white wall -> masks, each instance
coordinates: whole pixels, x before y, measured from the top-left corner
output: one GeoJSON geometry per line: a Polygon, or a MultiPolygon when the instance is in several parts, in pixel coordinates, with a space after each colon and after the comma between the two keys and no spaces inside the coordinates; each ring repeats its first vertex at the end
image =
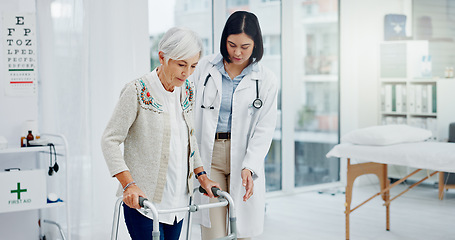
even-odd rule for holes
{"type": "MultiPolygon", "coordinates": [[[[38,116],[38,94],[34,95],[17,97],[5,96],[6,80],[6,63],[3,45],[5,39],[3,30],[3,20],[0,16],[0,24],[2,33],[0,47],[0,136],[4,136],[8,142],[8,147],[19,147],[20,137],[23,136],[22,131],[22,126],[25,120],[37,120],[38,116]]],[[[38,227],[37,221],[38,215],[38,211],[32,210],[26,211],[7,213],[0,213],[0,222],[2,222],[0,229],[2,239],[17,239],[18,234],[22,239],[37,239],[38,227]],[[20,226],[28,227],[27,232],[20,226]],[[20,231],[19,235],[16,231],[20,231]]],[[[22,0],[20,1],[0,1],[0,13],[9,12],[9,13],[16,12],[21,13],[28,12],[35,13],[35,0],[22,0]]],[[[2,172],[4,168],[0,161],[0,168],[2,172]]],[[[17,156],[8,155],[7,158],[14,158],[17,156]]]]}
{"type": "MultiPolygon", "coordinates": [[[[101,135],[117,101],[122,87],[128,82],[141,76],[150,70],[148,23],[148,0],[122,1],[101,0],[97,1],[83,0],[19,0],[17,1],[0,1],[0,11],[28,10],[37,12],[39,76],[40,84],[38,94],[32,100],[25,98],[6,99],[3,94],[3,81],[0,90],[0,135],[6,135],[9,141],[19,144],[19,133],[23,119],[39,119],[40,132],[60,133],[68,137],[70,158],[60,158],[59,163],[67,160],[70,179],[70,195],[67,201],[71,216],[72,239],[105,239],[110,236],[116,190],[119,183],[109,175],[100,147],[101,135]]],[[[37,213],[26,212],[0,215],[0,222],[5,223],[0,226],[1,239],[37,239],[37,213]]],[[[4,72],[4,62],[0,62],[0,74],[4,72]]]]}
{"type": "Polygon", "coordinates": [[[409,14],[409,0],[342,0],[340,4],[340,69],[341,87],[340,91],[341,105],[340,110],[341,114],[340,123],[341,136],[355,129],[378,124],[379,115],[378,106],[379,43],[383,40],[384,15],[389,13],[404,14],[409,14]]]}
{"type": "MultiPolygon", "coordinates": [[[[0,136],[3,136],[7,139],[9,147],[20,147],[20,137],[25,135],[22,131],[22,126],[25,121],[30,120],[37,120],[38,116],[38,95],[36,94],[25,96],[6,96],[5,91],[7,83],[5,78],[7,73],[6,68],[7,65],[4,53],[4,42],[6,36],[2,33],[0,48],[0,125],[0,136]]],[[[22,0],[20,1],[0,1],[0,13],[11,13],[13,12],[22,13],[28,12],[31,13],[35,13],[35,0],[22,0]]],[[[4,31],[3,20],[0,18],[0,25],[4,31]]]]}
{"type": "MultiPolygon", "coordinates": [[[[379,93],[378,89],[379,85],[378,81],[379,71],[379,44],[383,40],[384,16],[391,13],[408,15],[408,19],[413,19],[409,15],[411,2],[407,0],[341,0],[340,3],[340,137],[349,132],[356,129],[375,125],[379,124],[379,93]]],[[[377,178],[368,175],[357,178],[356,184],[368,184],[373,182],[377,182],[377,178]]],[[[346,161],[342,159],[340,167],[340,174],[342,183],[346,181],[346,161]]]]}
{"type": "Polygon", "coordinates": [[[90,109],[91,120],[90,130],[92,174],[95,184],[92,189],[92,198],[88,204],[97,203],[93,207],[92,239],[106,239],[111,229],[114,206],[114,195],[117,189],[118,182],[115,178],[111,178],[106,166],[100,147],[101,136],[113,111],[115,105],[125,84],[141,76],[150,71],[150,52],[148,28],[148,0],[120,1],[102,0],[104,1],[89,1],[90,28],[89,32],[90,58],[89,84],[91,104],[90,109]]]}

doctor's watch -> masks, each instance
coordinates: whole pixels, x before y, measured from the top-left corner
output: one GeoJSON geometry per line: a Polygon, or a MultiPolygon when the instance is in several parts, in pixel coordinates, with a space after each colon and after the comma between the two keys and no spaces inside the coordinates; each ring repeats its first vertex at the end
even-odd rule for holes
{"type": "Polygon", "coordinates": [[[198,177],[202,175],[207,174],[206,171],[202,171],[196,174],[195,175],[196,179],[198,179],[198,177]]]}

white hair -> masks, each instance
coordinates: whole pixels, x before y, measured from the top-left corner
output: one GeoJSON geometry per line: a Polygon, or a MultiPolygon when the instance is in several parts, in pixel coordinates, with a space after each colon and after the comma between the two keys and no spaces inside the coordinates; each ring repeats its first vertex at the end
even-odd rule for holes
{"type": "Polygon", "coordinates": [[[167,63],[169,59],[178,60],[182,60],[187,59],[193,57],[198,54],[201,56],[202,52],[202,42],[198,35],[193,31],[189,29],[180,27],[173,27],[166,32],[159,43],[158,50],[163,52],[167,63]]]}

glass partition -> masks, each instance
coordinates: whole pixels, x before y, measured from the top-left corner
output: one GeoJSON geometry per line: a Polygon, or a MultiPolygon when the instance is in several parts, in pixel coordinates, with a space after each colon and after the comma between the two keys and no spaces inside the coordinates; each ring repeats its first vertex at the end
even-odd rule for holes
{"type": "Polygon", "coordinates": [[[339,40],[338,25],[338,0],[326,0],[310,1],[302,0],[297,3],[298,9],[294,11],[297,15],[299,32],[295,40],[303,45],[293,58],[301,66],[297,75],[301,76],[296,87],[301,95],[297,100],[295,107],[294,129],[295,133],[295,187],[339,181],[339,162],[326,159],[325,155],[338,141],[338,90],[339,86],[338,71],[338,44],[339,40]]]}
{"type": "MultiPolygon", "coordinates": [[[[273,140],[269,152],[264,160],[266,179],[266,187],[268,192],[337,181],[339,180],[339,161],[325,159],[325,155],[338,141],[338,96],[339,92],[338,69],[338,2],[334,0],[307,1],[303,0],[292,0],[292,4],[299,7],[292,10],[298,13],[297,21],[283,23],[282,3],[280,0],[229,0],[221,1],[199,0],[195,1],[183,0],[175,0],[174,9],[174,25],[188,27],[199,33],[204,42],[204,55],[218,51],[221,32],[227,17],[233,12],[239,10],[251,11],[257,15],[262,29],[264,44],[264,55],[261,63],[274,72],[279,82],[277,123],[273,140]],[[300,46],[293,51],[292,58],[282,59],[283,42],[282,27],[289,27],[298,31],[293,35],[292,46],[300,46]],[[297,69],[292,69],[298,77],[298,85],[294,86],[292,92],[282,92],[283,86],[293,84],[292,81],[282,81],[282,74],[283,65],[294,65],[299,64],[297,69]],[[293,114],[282,113],[282,94],[291,95],[296,100],[294,105],[291,109],[293,114]],[[293,139],[296,150],[292,153],[286,153],[288,157],[283,159],[284,154],[282,150],[283,139],[293,139]],[[295,174],[283,174],[284,164],[295,166],[295,174]],[[284,133],[282,126],[290,127],[292,134],[288,131],[284,133]]],[[[159,33],[151,36],[152,52],[157,50],[157,42],[161,37],[159,33]]],[[[152,64],[157,61],[152,59],[152,64]]]]}

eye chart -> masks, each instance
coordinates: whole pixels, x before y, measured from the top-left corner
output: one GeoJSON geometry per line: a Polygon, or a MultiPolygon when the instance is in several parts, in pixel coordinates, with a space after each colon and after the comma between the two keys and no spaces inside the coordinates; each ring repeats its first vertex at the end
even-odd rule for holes
{"type": "Polygon", "coordinates": [[[36,39],[36,15],[33,13],[3,13],[2,16],[1,37],[3,49],[3,59],[5,72],[1,74],[6,78],[2,77],[5,87],[5,95],[10,96],[34,96],[37,92],[37,59],[36,50],[37,46],[36,39]]]}

